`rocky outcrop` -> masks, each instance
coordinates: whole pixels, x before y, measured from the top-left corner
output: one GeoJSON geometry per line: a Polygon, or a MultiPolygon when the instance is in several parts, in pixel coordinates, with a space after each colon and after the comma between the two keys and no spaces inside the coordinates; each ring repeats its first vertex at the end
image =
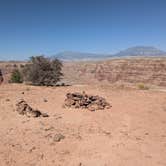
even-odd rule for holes
{"type": "Polygon", "coordinates": [[[166,86],[166,58],[126,58],[122,59],[114,59],[105,61],[101,61],[81,62],[69,63],[64,65],[64,71],[65,79],[71,82],[71,84],[87,84],[104,83],[102,82],[111,83],[121,82],[132,83],[141,83],[152,84],[162,86],[166,86]]]}
{"type": "Polygon", "coordinates": [[[166,59],[165,61],[161,60],[145,59],[123,59],[125,60],[121,60],[111,61],[105,64],[106,65],[101,64],[96,67],[95,78],[98,80],[106,80],[111,83],[114,83],[120,81],[132,83],[144,83],[153,84],[157,85],[166,86],[166,59]]]}
{"type": "MultiPolygon", "coordinates": [[[[64,77],[62,81],[63,83],[64,81],[67,85],[74,84],[91,84],[102,83],[100,84],[106,83],[110,84],[111,83],[121,82],[132,83],[141,83],[157,85],[162,86],[166,86],[166,58],[158,58],[154,57],[148,58],[140,57],[142,58],[123,58],[99,61],[69,62],[65,62],[63,65],[63,71],[64,77]]],[[[14,63],[0,63],[0,67],[3,72],[3,79],[0,75],[0,82],[2,82],[7,83],[10,78],[10,74],[14,67],[14,63]]],[[[23,64],[25,64],[25,62],[23,63],[17,63],[15,64],[19,67],[23,64]]]]}
{"type": "Polygon", "coordinates": [[[89,110],[92,111],[98,110],[102,110],[106,108],[107,109],[111,108],[111,105],[107,102],[106,101],[103,97],[97,96],[87,95],[85,92],[81,93],[75,92],[77,93],[67,93],[66,96],[67,98],[65,100],[64,107],[80,108],[84,108],[89,110]]]}

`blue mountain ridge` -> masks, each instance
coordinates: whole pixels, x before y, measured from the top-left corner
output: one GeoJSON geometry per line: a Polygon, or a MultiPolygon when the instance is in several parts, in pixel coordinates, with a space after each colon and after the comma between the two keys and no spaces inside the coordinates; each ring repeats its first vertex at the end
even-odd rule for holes
{"type": "Polygon", "coordinates": [[[86,53],[81,52],[67,51],[61,52],[55,55],[51,56],[53,58],[57,58],[64,61],[71,61],[88,60],[99,60],[120,57],[132,57],[143,56],[148,57],[155,56],[159,57],[162,56],[166,56],[166,52],[161,50],[154,47],[148,46],[134,46],[136,47],[131,47],[127,49],[121,51],[115,54],[104,54],[86,53]]]}

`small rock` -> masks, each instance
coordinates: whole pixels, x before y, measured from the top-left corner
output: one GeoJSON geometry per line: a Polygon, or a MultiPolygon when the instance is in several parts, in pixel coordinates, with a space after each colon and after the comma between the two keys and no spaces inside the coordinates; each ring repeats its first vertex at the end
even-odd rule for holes
{"type": "Polygon", "coordinates": [[[34,146],[29,150],[29,154],[30,153],[36,149],[36,147],[34,146]]]}
{"type": "Polygon", "coordinates": [[[47,99],[43,99],[44,102],[48,102],[48,100],[47,99]]]}
{"type": "Polygon", "coordinates": [[[95,112],[95,107],[91,106],[90,107],[89,105],[88,110],[93,112],[94,110],[95,112]]]}
{"type": "Polygon", "coordinates": [[[11,99],[6,99],[7,102],[11,101],[9,100],[11,99]]]}
{"type": "Polygon", "coordinates": [[[49,127],[44,129],[45,131],[54,130],[54,127],[52,126],[49,127]]]}
{"type": "Polygon", "coordinates": [[[53,139],[55,142],[59,142],[66,137],[64,136],[63,135],[59,133],[60,134],[56,134],[53,139]]]}
{"type": "Polygon", "coordinates": [[[38,117],[42,115],[42,113],[41,112],[37,110],[32,110],[34,111],[27,111],[26,114],[27,117],[38,117]]]}
{"type": "Polygon", "coordinates": [[[75,101],[74,100],[69,98],[70,99],[66,99],[65,102],[66,107],[67,106],[70,106],[75,104],[75,101]]]}
{"type": "Polygon", "coordinates": [[[50,116],[46,113],[42,113],[42,115],[40,116],[44,117],[48,117],[50,116]]]}

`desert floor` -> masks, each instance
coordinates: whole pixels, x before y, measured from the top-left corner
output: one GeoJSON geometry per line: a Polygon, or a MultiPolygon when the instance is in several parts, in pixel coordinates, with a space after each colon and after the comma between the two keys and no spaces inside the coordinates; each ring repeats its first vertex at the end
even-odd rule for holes
{"type": "Polygon", "coordinates": [[[147,90],[125,89],[112,88],[108,86],[90,86],[82,85],[63,87],[38,87],[22,85],[1,85],[0,90],[0,166],[134,166],[166,166],[166,92],[147,90]],[[66,92],[83,92],[94,95],[99,95],[106,98],[112,105],[112,109],[92,112],[80,109],[72,109],[62,108],[66,92]],[[30,118],[18,114],[15,110],[15,104],[19,98],[25,99],[31,106],[49,114],[49,117],[30,118]],[[55,141],[55,134],[61,134],[66,137],[59,142],[55,141]],[[45,98],[49,101],[44,102],[45,98]]]}

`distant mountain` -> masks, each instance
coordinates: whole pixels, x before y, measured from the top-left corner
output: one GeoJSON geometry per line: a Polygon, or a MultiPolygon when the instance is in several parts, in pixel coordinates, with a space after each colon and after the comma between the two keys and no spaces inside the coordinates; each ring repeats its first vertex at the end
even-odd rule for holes
{"type": "Polygon", "coordinates": [[[132,57],[141,56],[166,56],[166,52],[165,52],[154,47],[140,46],[135,46],[137,47],[132,47],[125,50],[121,51],[118,53],[113,55],[107,54],[103,54],[85,53],[80,52],[66,51],[62,52],[52,56],[52,58],[57,58],[64,61],[77,61],[84,60],[82,61],[91,60],[98,60],[114,58],[119,57],[123,57],[134,56],[132,57]]]}
{"type": "Polygon", "coordinates": [[[119,57],[124,56],[166,56],[166,52],[165,52],[154,47],[140,46],[135,46],[137,47],[132,47],[125,50],[121,51],[118,53],[113,56],[115,56],[119,57]]]}
{"type": "Polygon", "coordinates": [[[65,51],[63,52],[62,52],[52,56],[52,57],[57,58],[64,61],[71,61],[86,60],[96,60],[105,59],[110,57],[110,55],[105,54],[101,54],[87,53],[77,52],[69,51],[65,51]]]}

